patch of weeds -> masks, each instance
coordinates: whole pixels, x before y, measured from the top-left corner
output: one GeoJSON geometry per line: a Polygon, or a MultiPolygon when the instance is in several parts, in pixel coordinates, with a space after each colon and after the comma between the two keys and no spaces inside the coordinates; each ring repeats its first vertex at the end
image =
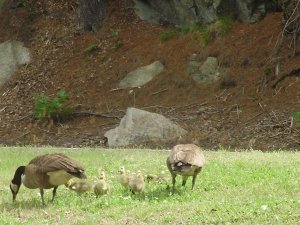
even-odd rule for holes
{"type": "Polygon", "coordinates": [[[233,20],[229,17],[219,17],[216,21],[210,24],[206,24],[192,23],[181,26],[180,29],[181,33],[186,34],[191,32],[195,32],[200,33],[201,38],[204,44],[206,45],[212,41],[227,34],[228,34],[231,29],[233,24],[233,20]]]}
{"type": "Polygon", "coordinates": [[[3,4],[4,4],[5,0],[0,0],[0,10],[3,4]]]}
{"type": "Polygon", "coordinates": [[[180,27],[180,32],[183,32],[181,33],[186,34],[192,31],[200,31],[200,33],[203,29],[204,25],[203,25],[199,23],[194,22],[192,23],[185,24],[180,27]]]}
{"type": "Polygon", "coordinates": [[[177,35],[177,32],[173,30],[174,31],[166,31],[160,34],[160,41],[163,42],[170,40],[172,38],[177,35]]]}
{"type": "Polygon", "coordinates": [[[35,97],[34,117],[38,119],[53,119],[57,121],[63,121],[69,118],[74,110],[74,107],[66,105],[65,102],[69,99],[69,95],[63,90],[60,90],[57,94],[55,98],[51,99],[46,95],[44,94],[40,94],[35,97]]]}
{"type": "Polygon", "coordinates": [[[294,119],[295,119],[297,123],[297,127],[300,127],[300,112],[294,112],[292,115],[294,119]]]}
{"type": "Polygon", "coordinates": [[[112,44],[111,48],[115,50],[119,49],[121,46],[122,48],[123,42],[121,39],[118,39],[112,44]]]}
{"type": "Polygon", "coordinates": [[[265,68],[264,70],[264,74],[265,76],[269,76],[271,73],[272,72],[270,68],[265,68]]]}
{"type": "Polygon", "coordinates": [[[98,45],[96,44],[91,44],[91,45],[84,49],[84,53],[89,53],[93,52],[98,49],[98,45]]]}
{"type": "Polygon", "coordinates": [[[118,29],[111,29],[111,36],[114,37],[118,37],[119,31],[118,29]]]}

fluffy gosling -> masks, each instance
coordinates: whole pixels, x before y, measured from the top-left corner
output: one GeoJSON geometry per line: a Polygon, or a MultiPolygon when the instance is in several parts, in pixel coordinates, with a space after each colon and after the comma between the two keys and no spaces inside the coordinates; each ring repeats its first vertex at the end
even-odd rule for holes
{"type": "Polygon", "coordinates": [[[67,185],[67,186],[69,189],[74,191],[78,193],[78,194],[82,194],[91,190],[92,188],[92,186],[90,182],[86,180],[70,180],[67,185]]]}
{"type": "Polygon", "coordinates": [[[120,184],[126,189],[128,188],[129,182],[129,177],[126,173],[125,167],[123,166],[121,166],[119,172],[118,170],[118,174],[117,179],[120,184]]]}
{"type": "Polygon", "coordinates": [[[141,171],[138,171],[137,175],[131,178],[130,179],[128,185],[129,185],[129,189],[130,189],[132,193],[136,193],[136,192],[140,193],[143,192],[144,188],[145,188],[144,177],[144,176],[141,171]]]}
{"type": "Polygon", "coordinates": [[[99,181],[95,184],[94,188],[94,192],[97,198],[98,197],[103,195],[107,195],[109,193],[110,189],[109,185],[107,184],[106,179],[105,172],[103,171],[100,172],[99,181]]]}

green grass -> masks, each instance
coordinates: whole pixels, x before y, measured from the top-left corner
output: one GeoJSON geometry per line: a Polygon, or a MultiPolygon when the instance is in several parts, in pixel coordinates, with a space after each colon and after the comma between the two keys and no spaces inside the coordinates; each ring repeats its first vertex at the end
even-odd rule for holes
{"type": "Polygon", "coordinates": [[[137,195],[133,196],[123,190],[116,180],[116,172],[121,165],[132,171],[140,169],[147,173],[158,173],[166,169],[165,162],[168,152],[164,151],[134,150],[112,150],[90,149],[67,150],[52,148],[38,148],[22,147],[18,148],[0,148],[1,177],[0,182],[0,224],[300,224],[300,184],[299,180],[300,168],[300,152],[282,152],[264,153],[257,151],[244,152],[208,151],[204,152],[208,163],[198,177],[194,190],[190,191],[191,179],[188,180],[186,189],[180,187],[180,179],[178,179],[177,191],[172,196],[166,184],[147,183],[144,195],[137,195]],[[98,167],[105,169],[112,190],[109,196],[96,199],[92,193],[80,196],[61,185],[58,190],[54,203],[49,202],[52,194],[49,190],[45,192],[46,206],[42,206],[37,190],[31,190],[21,187],[16,203],[12,203],[12,197],[8,186],[17,166],[25,164],[35,156],[47,152],[65,152],[71,157],[78,160],[85,166],[87,175],[91,181],[96,179],[98,167]]]}

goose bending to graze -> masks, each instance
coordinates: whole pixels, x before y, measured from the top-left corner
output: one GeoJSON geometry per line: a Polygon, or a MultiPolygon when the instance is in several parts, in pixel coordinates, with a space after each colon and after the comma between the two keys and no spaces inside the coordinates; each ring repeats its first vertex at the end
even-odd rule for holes
{"type": "Polygon", "coordinates": [[[10,188],[13,196],[13,201],[15,201],[17,195],[22,182],[24,186],[30,189],[35,189],[39,188],[41,196],[42,202],[44,205],[44,189],[49,189],[53,188],[53,192],[52,201],[54,200],[58,186],[64,184],[68,183],[69,180],[74,177],[82,178],[86,178],[83,167],[77,162],[71,159],[64,154],[60,153],[56,153],[52,154],[47,154],[38,156],[31,160],[27,166],[22,166],[18,167],[10,184],[10,188]]]}
{"type": "Polygon", "coordinates": [[[173,147],[167,159],[167,166],[171,174],[172,178],[173,189],[174,191],[176,180],[176,176],[181,174],[182,178],[182,186],[185,186],[187,180],[189,176],[193,176],[192,183],[192,188],[193,190],[195,184],[196,178],[199,173],[202,169],[205,163],[205,159],[201,148],[193,144],[180,144],[173,147]]]}

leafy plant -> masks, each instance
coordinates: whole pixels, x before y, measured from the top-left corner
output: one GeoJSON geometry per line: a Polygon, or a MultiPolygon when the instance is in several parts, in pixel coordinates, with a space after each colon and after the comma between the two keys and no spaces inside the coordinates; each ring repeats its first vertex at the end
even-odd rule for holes
{"type": "Polygon", "coordinates": [[[121,39],[118,39],[112,44],[111,48],[116,50],[117,48],[118,50],[121,46],[122,48],[123,42],[121,39]]]}
{"type": "Polygon", "coordinates": [[[294,112],[292,115],[295,120],[296,120],[298,128],[300,125],[300,112],[294,112]]]}
{"type": "Polygon", "coordinates": [[[62,120],[68,119],[71,115],[74,109],[74,107],[69,106],[65,104],[66,100],[68,100],[69,96],[64,90],[60,90],[54,99],[49,99],[49,97],[48,96],[44,94],[40,94],[35,97],[35,105],[34,114],[35,118],[40,119],[52,119],[61,121],[62,120]]]}
{"type": "Polygon", "coordinates": [[[173,30],[174,31],[166,31],[160,34],[160,41],[163,42],[164,42],[172,38],[177,35],[177,32],[173,30]]]}
{"type": "Polygon", "coordinates": [[[91,44],[91,45],[84,49],[85,54],[86,53],[90,53],[98,49],[98,45],[95,44],[91,44]]]}
{"type": "Polygon", "coordinates": [[[184,34],[186,34],[192,32],[197,32],[199,33],[204,44],[208,44],[210,42],[215,39],[223,36],[227,34],[231,29],[233,24],[233,20],[229,17],[219,17],[216,21],[210,24],[206,24],[192,23],[184,25],[180,27],[180,31],[184,34]]]}
{"type": "Polygon", "coordinates": [[[6,0],[0,0],[0,10],[2,6],[5,1],[6,0]]]}
{"type": "Polygon", "coordinates": [[[111,29],[111,36],[113,37],[117,37],[119,33],[119,30],[117,29],[111,29]]]}

